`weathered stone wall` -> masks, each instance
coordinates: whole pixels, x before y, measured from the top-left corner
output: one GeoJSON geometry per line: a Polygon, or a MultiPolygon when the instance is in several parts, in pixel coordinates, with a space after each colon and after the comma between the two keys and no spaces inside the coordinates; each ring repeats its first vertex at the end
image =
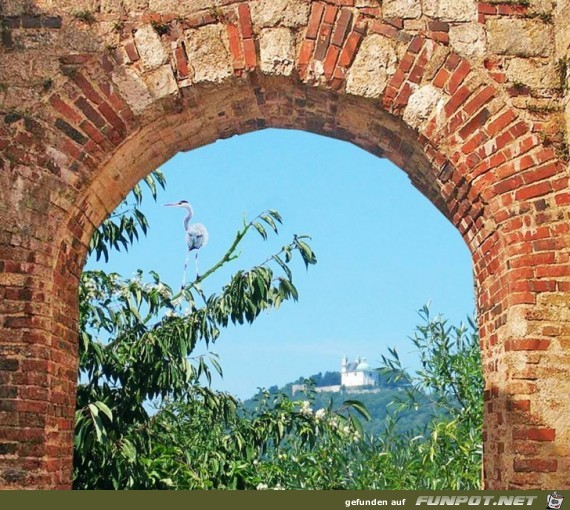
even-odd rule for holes
{"type": "Polygon", "coordinates": [[[68,487],[70,477],[77,354],[77,284],[92,232],[139,180],[180,150],[188,150],[224,137],[268,127],[297,128],[349,141],[397,164],[461,232],[473,255],[485,377],[485,414],[484,477],[487,488],[567,487],[570,464],[569,385],[566,375],[570,367],[570,226],[566,128],[568,117],[566,64],[569,53],[568,2],[543,0],[490,2],[435,0],[61,0],[3,0],[0,65],[0,361],[0,485],[11,487],[68,487]]]}
{"type": "Polygon", "coordinates": [[[559,0],[556,7],[555,16],[555,68],[559,74],[564,96],[564,100],[561,106],[565,111],[566,145],[570,146],[570,105],[568,92],[570,88],[570,31],[569,27],[570,13],[570,2],[567,0],[559,0]]]}

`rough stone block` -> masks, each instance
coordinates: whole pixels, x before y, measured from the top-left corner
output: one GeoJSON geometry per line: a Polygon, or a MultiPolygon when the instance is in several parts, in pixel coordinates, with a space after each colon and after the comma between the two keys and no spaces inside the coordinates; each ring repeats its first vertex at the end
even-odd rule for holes
{"type": "Polygon", "coordinates": [[[256,29],[273,27],[279,27],[277,26],[293,28],[308,24],[310,9],[310,3],[300,0],[259,0],[250,4],[252,20],[253,24],[256,29]]]}
{"type": "Polygon", "coordinates": [[[108,13],[123,14],[128,9],[129,12],[139,12],[147,8],[154,9],[153,5],[156,1],[152,0],[130,0],[100,0],[101,13],[108,13]]]}
{"type": "Polygon", "coordinates": [[[532,88],[557,88],[560,84],[559,76],[554,66],[550,63],[546,63],[538,59],[512,58],[506,66],[506,75],[509,81],[513,82],[517,82],[532,88]]]}
{"type": "Polygon", "coordinates": [[[274,29],[263,29],[260,36],[260,63],[261,71],[267,74],[282,75],[286,76],[290,75],[294,67],[295,57],[295,39],[291,30],[287,28],[278,28],[274,29]]]}
{"type": "Polygon", "coordinates": [[[153,99],[143,79],[132,68],[119,68],[119,69],[112,74],[112,80],[122,96],[134,113],[141,113],[148,105],[152,103],[153,99]]]}
{"type": "Polygon", "coordinates": [[[384,0],[382,6],[383,10],[382,13],[384,18],[418,18],[422,14],[421,0],[384,0]]]}
{"type": "Polygon", "coordinates": [[[148,5],[148,11],[162,13],[183,13],[187,15],[203,10],[212,9],[219,6],[220,2],[219,0],[149,0],[148,5]]]}
{"type": "Polygon", "coordinates": [[[396,42],[378,34],[373,34],[366,37],[363,41],[347,76],[346,91],[352,94],[368,97],[379,97],[382,93],[390,77],[396,70],[401,51],[396,42]]]}
{"type": "Polygon", "coordinates": [[[170,65],[166,64],[148,73],[144,76],[144,80],[146,83],[149,91],[152,96],[157,99],[176,93],[178,90],[177,84],[172,70],[170,65]]]}
{"type": "Polygon", "coordinates": [[[208,82],[219,83],[233,74],[232,58],[229,49],[229,44],[227,31],[222,24],[217,24],[186,31],[188,61],[195,71],[193,82],[208,82]]]}
{"type": "Polygon", "coordinates": [[[552,36],[552,26],[539,20],[533,19],[500,18],[488,20],[486,24],[489,48],[496,54],[501,54],[525,57],[534,56],[547,56],[551,54],[553,45],[552,36]]]}
{"type": "Polygon", "coordinates": [[[478,12],[477,3],[475,0],[463,0],[459,1],[439,0],[423,0],[423,10],[424,14],[438,20],[447,21],[477,21],[478,12]]]}
{"type": "Polygon", "coordinates": [[[431,85],[426,85],[417,89],[411,94],[404,112],[403,118],[405,122],[414,127],[419,129],[428,119],[433,112],[442,110],[443,103],[446,96],[441,90],[431,85]]]}
{"type": "Polygon", "coordinates": [[[168,61],[169,55],[163,46],[160,37],[151,25],[146,25],[136,31],[134,36],[136,47],[144,68],[148,70],[156,69],[164,64],[168,61]]]}
{"type": "Polygon", "coordinates": [[[484,26],[477,23],[469,23],[465,24],[455,25],[451,26],[449,32],[450,44],[459,54],[466,57],[477,58],[483,57],[486,51],[486,35],[484,26]]]}

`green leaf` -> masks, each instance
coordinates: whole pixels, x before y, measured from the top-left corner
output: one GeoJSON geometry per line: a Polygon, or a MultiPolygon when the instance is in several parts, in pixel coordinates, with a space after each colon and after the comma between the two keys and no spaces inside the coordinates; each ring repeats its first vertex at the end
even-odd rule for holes
{"type": "Polygon", "coordinates": [[[110,421],[113,421],[113,415],[111,411],[108,406],[104,403],[100,401],[97,401],[93,404],[100,410],[108,417],[110,421]]]}
{"type": "Polygon", "coordinates": [[[343,401],[343,406],[354,409],[356,411],[365,419],[368,421],[372,419],[371,415],[365,405],[361,402],[357,400],[349,400],[351,399],[343,401]]]}
{"type": "Polygon", "coordinates": [[[252,223],[253,228],[254,227],[264,240],[267,240],[267,233],[265,229],[260,223],[256,222],[252,223]]]}

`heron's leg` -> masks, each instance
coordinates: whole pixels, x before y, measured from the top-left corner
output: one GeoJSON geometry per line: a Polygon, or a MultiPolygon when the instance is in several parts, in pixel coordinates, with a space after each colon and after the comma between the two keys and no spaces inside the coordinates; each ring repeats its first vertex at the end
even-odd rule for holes
{"type": "Polygon", "coordinates": [[[196,279],[200,278],[199,277],[198,264],[198,251],[196,251],[195,259],[196,273],[196,279]]]}
{"type": "Polygon", "coordinates": [[[184,289],[186,282],[186,275],[188,262],[189,260],[190,250],[187,250],[186,255],[184,267],[182,283],[181,288],[181,290],[184,289]]]}

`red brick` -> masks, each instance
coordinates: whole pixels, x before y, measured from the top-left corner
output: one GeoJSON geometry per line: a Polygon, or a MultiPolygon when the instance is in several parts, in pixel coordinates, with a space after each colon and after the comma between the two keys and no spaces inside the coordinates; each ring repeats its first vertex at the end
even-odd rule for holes
{"type": "Polygon", "coordinates": [[[53,94],[55,95],[50,96],[49,101],[52,106],[67,119],[74,123],[79,123],[82,119],[81,115],[77,112],[69,105],[62,100],[57,94],[53,94]]]}
{"type": "Polygon", "coordinates": [[[449,24],[445,22],[435,21],[429,21],[428,24],[428,30],[432,31],[441,32],[449,32],[449,24]]]}
{"type": "Polygon", "coordinates": [[[400,92],[397,96],[395,101],[395,105],[399,107],[403,107],[407,104],[410,97],[414,90],[410,84],[406,82],[401,89],[400,92]]]}
{"type": "Polygon", "coordinates": [[[94,141],[98,144],[104,143],[105,139],[101,134],[99,130],[88,121],[84,120],[79,127],[94,141]]]}
{"type": "Polygon", "coordinates": [[[230,47],[230,51],[232,55],[232,60],[233,66],[235,70],[240,70],[245,68],[245,64],[241,40],[239,31],[237,26],[232,24],[226,25],[230,47]]]}
{"type": "Polygon", "coordinates": [[[516,351],[542,351],[547,350],[550,346],[552,340],[546,339],[519,339],[517,340],[512,340],[509,350],[516,351]]]}
{"type": "Polygon", "coordinates": [[[103,118],[84,97],[79,97],[75,102],[75,104],[96,127],[101,128],[105,125],[105,121],[103,118]]]}
{"type": "Polygon", "coordinates": [[[495,15],[497,14],[497,10],[495,5],[480,2],[478,5],[478,11],[480,14],[495,15]]]}
{"type": "Polygon", "coordinates": [[[92,102],[97,105],[101,103],[103,99],[99,93],[95,89],[92,83],[84,76],[78,72],[73,75],[72,79],[75,84],[80,88],[88,99],[92,102]]]}
{"type": "Polygon", "coordinates": [[[526,186],[521,188],[516,192],[515,197],[518,200],[525,200],[534,198],[545,195],[552,191],[552,185],[548,182],[539,182],[539,183],[526,186]]]}
{"type": "Polygon", "coordinates": [[[459,65],[452,74],[447,85],[447,89],[452,96],[455,92],[463,82],[471,70],[470,64],[463,59],[459,65]]]}
{"type": "Polygon", "coordinates": [[[467,87],[463,86],[456,91],[444,106],[444,112],[448,117],[457,110],[458,107],[463,104],[466,100],[471,94],[471,90],[467,87]]]}
{"type": "MultiPolygon", "coordinates": [[[[478,129],[485,125],[486,122],[490,115],[489,111],[487,109],[483,109],[468,122],[458,133],[460,137],[464,139],[464,140],[478,129]]],[[[483,134],[480,132],[481,136],[483,134]]]]}
{"type": "Polygon", "coordinates": [[[350,66],[357,52],[360,45],[362,39],[362,35],[354,30],[349,36],[345,45],[341,53],[338,61],[338,65],[346,68],[350,66]]]}
{"type": "Polygon", "coordinates": [[[554,162],[522,173],[525,184],[527,184],[547,179],[556,175],[564,170],[559,166],[558,162],[554,162]]]}
{"type": "Polygon", "coordinates": [[[513,431],[513,439],[520,439],[536,441],[545,441],[550,442],[555,440],[556,434],[555,429],[549,428],[529,428],[525,429],[518,429],[513,431]]]}
{"type": "Polygon", "coordinates": [[[379,20],[375,20],[370,27],[370,30],[375,33],[391,38],[395,38],[399,34],[399,30],[388,24],[384,23],[379,20]]]}
{"type": "Polygon", "coordinates": [[[554,159],[559,159],[556,156],[555,152],[551,149],[549,148],[543,147],[538,153],[534,154],[534,158],[538,163],[542,163],[554,159]]]}
{"type": "Polygon", "coordinates": [[[450,74],[445,68],[441,68],[437,73],[433,81],[433,85],[441,89],[443,89],[447,82],[449,78],[450,74]]]}
{"type": "Polygon", "coordinates": [[[239,18],[242,37],[245,39],[253,38],[253,33],[251,15],[250,11],[249,4],[245,3],[240,3],[238,7],[238,12],[239,18]]]}
{"type": "Polygon", "coordinates": [[[257,60],[255,44],[253,39],[246,39],[243,41],[246,69],[252,69],[256,67],[257,60]]]}
{"type": "Polygon", "coordinates": [[[515,15],[524,15],[528,12],[528,8],[522,5],[518,5],[498,4],[497,7],[497,13],[500,15],[505,15],[510,16],[515,15]]]}
{"type": "Polygon", "coordinates": [[[383,18],[384,23],[385,23],[394,27],[395,28],[400,30],[404,28],[404,20],[401,18],[383,18]]]}
{"type": "Polygon", "coordinates": [[[126,52],[127,56],[131,62],[134,62],[140,59],[139,58],[138,52],[133,42],[130,42],[126,44],[124,48],[126,52]]]}
{"type": "Polygon", "coordinates": [[[327,24],[323,24],[320,29],[316,44],[314,55],[314,59],[319,61],[323,61],[326,55],[328,49],[332,31],[332,26],[327,24]]]}
{"type": "Polygon", "coordinates": [[[474,95],[473,99],[472,99],[465,105],[464,109],[466,113],[471,114],[475,112],[485,104],[492,98],[494,97],[497,91],[492,85],[488,85],[474,95]]]}
{"type": "Polygon", "coordinates": [[[364,7],[359,9],[359,11],[361,14],[375,18],[380,18],[382,15],[382,10],[381,8],[373,7],[364,7]]]}
{"type": "Polygon", "coordinates": [[[519,176],[513,176],[515,177],[508,178],[496,183],[493,187],[493,189],[497,194],[501,194],[506,192],[510,192],[514,190],[519,188],[522,184],[522,178],[519,176]]]}
{"type": "Polygon", "coordinates": [[[184,42],[180,42],[177,46],[175,52],[177,75],[179,79],[184,79],[188,78],[190,73],[188,64],[188,60],[184,42]]]}
{"type": "Polygon", "coordinates": [[[462,60],[461,61],[461,57],[455,53],[451,53],[447,59],[445,64],[445,68],[449,71],[454,71],[462,60]]]}
{"type": "Polygon", "coordinates": [[[430,39],[434,40],[446,45],[449,44],[449,36],[447,33],[441,32],[431,32],[427,35],[430,39]]]}
{"type": "Polygon", "coordinates": [[[408,47],[408,51],[415,54],[419,53],[425,41],[424,37],[416,36],[411,42],[408,47]]]}
{"type": "Polygon", "coordinates": [[[401,85],[405,82],[406,76],[405,72],[398,68],[392,77],[389,83],[390,87],[393,87],[396,91],[400,89],[401,85]]]}
{"type": "Polygon", "coordinates": [[[342,10],[333,33],[331,43],[336,46],[341,47],[343,44],[350,29],[352,18],[352,13],[347,9],[342,10]]]}
{"type": "Polygon", "coordinates": [[[494,139],[495,141],[495,146],[496,150],[498,150],[502,149],[508,145],[514,138],[512,134],[508,131],[506,131],[494,139]]]}
{"type": "Polygon", "coordinates": [[[555,198],[556,205],[561,206],[570,205],[570,192],[565,192],[555,195],[554,200],[555,198]]]}
{"type": "Polygon", "coordinates": [[[427,61],[427,58],[424,51],[422,53],[416,60],[415,64],[410,72],[408,77],[409,81],[414,83],[419,84],[423,75],[427,61]]]}
{"type": "Polygon", "coordinates": [[[306,38],[311,39],[316,39],[319,31],[319,28],[324,10],[325,7],[323,3],[319,2],[313,2],[312,5],[310,19],[307,27],[306,38]]]}
{"type": "Polygon", "coordinates": [[[109,105],[108,103],[104,102],[99,106],[99,110],[104,116],[111,125],[121,134],[126,133],[126,127],[122,120],[118,116],[113,109],[109,105]]]}
{"type": "Polygon", "coordinates": [[[298,60],[299,66],[306,66],[310,62],[314,48],[315,44],[316,43],[312,40],[307,39],[303,41],[299,54],[298,60]]]}
{"type": "Polygon", "coordinates": [[[461,149],[463,153],[468,156],[467,164],[472,168],[479,163],[481,157],[475,152],[477,148],[487,141],[486,135],[480,131],[476,131],[472,137],[468,139],[461,149]]]}
{"type": "Polygon", "coordinates": [[[338,10],[338,7],[337,7],[333,5],[327,5],[325,8],[323,19],[323,23],[333,25],[335,21],[338,10]]]}
{"type": "Polygon", "coordinates": [[[325,59],[323,63],[323,68],[325,76],[328,80],[332,77],[339,54],[340,50],[337,46],[331,45],[328,50],[325,59]]]}
{"type": "Polygon", "coordinates": [[[526,399],[524,400],[510,400],[508,403],[508,407],[507,407],[509,411],[530,411],[530,400],[526,399]]]}

